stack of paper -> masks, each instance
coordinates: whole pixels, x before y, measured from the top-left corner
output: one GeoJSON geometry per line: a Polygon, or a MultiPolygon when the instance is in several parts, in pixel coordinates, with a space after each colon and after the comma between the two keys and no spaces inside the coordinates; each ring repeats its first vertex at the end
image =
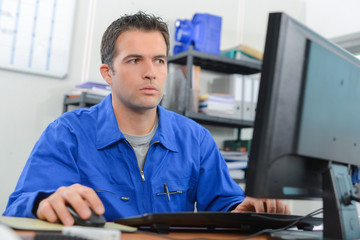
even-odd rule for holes
{"type": "MultiPolygon", "coordinates": [[[[56,232],[62,231],[65,227],[64,225],[57,223],[52,223],[48,222],[38,219],[31,218],[15,217],[0,216],[0,224],[6,225],[11,228],[19,230],[38,231],[58,231],[56,232]]],[[[106,222],[104,228],[102,229],[113,229],[120,230],[126,232],[136,232],[137,228],[111,222],[106,222]]],[[[3,237],[2,234],[0,237],[3,237]]],[[[90,230],[90,227],[86,227],[89,228],[90,230]]]]}
{"type": "Polygon", "coordinates": [[[235,114],[235,101],[233,97],[231,95],[223,94],[211,93],[213,94],[205,94],[200,96],[199,112],[204,113],[211,115],[219,116],[230,115],[226,117],[228,117],[235,114]]]}
{"type": "Polygon", "coordinates": [[[230,176],[234,179],[244,179],[245,177],[245,169],[247,168],[248,160],[248,153],[246,152],[230,151],[226,151],[220,150],[221,153],[227,164],[229,170],[230,176]]]}
{"type": "Polygon", "coordinates": [[[106,96],[111,93],[111,89],[109,85],[108,84],[104,84],[92,82],[87,82],[76,86],[68,95],[71,97],[75,97],[79,96],[84,92],[88,93],[88,95],[99,96],[105,97],[106,96]]]}

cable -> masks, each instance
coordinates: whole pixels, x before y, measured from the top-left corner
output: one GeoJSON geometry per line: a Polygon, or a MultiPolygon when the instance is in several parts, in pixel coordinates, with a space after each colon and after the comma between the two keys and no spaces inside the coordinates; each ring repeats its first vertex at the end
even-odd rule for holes
{"type": "Polygon", "coordinates": [[[287,221],[285,222],[292,221],[299,221],[305,219],[307,217],[311,217],[319,214],[323,212],[323,208],[320,208],[304,216],[299,216],[292,218],[285,218],[283,219],[275,217],[268,216],[260,214],[258,214],[254,213],[252,216],[256,217],[270,220],[275,221],[287,221]]]}
{"type": "MultiPolygon", "coordinates": [[[[290,224],[284,227],[276,229],[264,229],[253,234],[249,235],[245,237],[240,238],[239,240],[243,240],[252,238],[266,233],[270,234],[273,233],[281,231],[286,230],[294,226],[300,221],[306,218],[315,216],[321,213],[323,213],[323,208],[320,208],[306,215],[301,217],[295,218],[293,219],[297,219],[290,224]]],[[[276,221],[288,221],[288,220],[273,218],[275,217],[270,217],[259,215],[258,216],[260,217],[276,221]]]]}
{"type": "Polygon", "coordinates": [[[360,198],[353,195],[352,196],[351,194],[350,199],[355,201],[360,202],[360,198]]]}
{"type": "MultiPolygon", "coordinates": [[[[288,222],[290,221],[292,222],[284,227],[283,227],[275,229],[264,229],[254,233],[238,239],[239,240],[243,240],[255,237],[264,234],[269,233],[269,234],[288,229],[294,226],[299,222],[304,219],[315,216],[319,214],[323,213],[323,208],[320,208],[304,216],[291,218],[284,219],[280,219],[275,217],[265,216],[261,214],[254,213],[252,216],[261,218],[269,220],[282,222],[284,221],[288,222]]],[[[152,235],[163,238],[164,239],[172,240],[177,239],[179,240],[179,238],[175,238],[165,235],[160,235],[157,233],[146,231],[138,230],[138,233],[144,233],[142,234],[152,235]]],[[[188,240],[201,240],[199,239],[207,240],[208,238],[201,238],[194,237],[196,238],[185,238],[188,240]]]]}
{"type": "Polygon", "coordinates": [[[341,198],[343,204],[348,205],[350,205],[352,200],[359,202],[360,202],[360,198],[350,193],[351,194],[345,193],[341,198]]]}

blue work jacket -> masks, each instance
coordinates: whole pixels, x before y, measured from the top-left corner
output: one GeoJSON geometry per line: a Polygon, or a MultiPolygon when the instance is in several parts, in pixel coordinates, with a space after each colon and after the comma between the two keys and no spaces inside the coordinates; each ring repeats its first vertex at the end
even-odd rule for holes
{"type": "Polygon", "coordinates": [[[109,222],[117,218],[126,217],[153,212],[168,212],[193,211],[195,202],[198,211],[226,211],[232,206],[243,201],[245,197],[243,190],[230,178],[227,166],[208,130],[188,118],[170,111],[158,106],[159,125],[148,150],[143,171],[139,169],[135,153],[133,149],[119,129],[112,105],[111,94],[100,103],[88,109],[79,109],[64,114],[48,126],[36,144],[22,172],[14,192],[10,196],[4,216],[34,217],[32,210],[35,202],[54,192],[61,186],[68,186],[77,183],[87,186],[95,190],[105,206],[105,217],[109,222]],[[164,184],[168,187],[169,195],[165,193],[164,184]]]}

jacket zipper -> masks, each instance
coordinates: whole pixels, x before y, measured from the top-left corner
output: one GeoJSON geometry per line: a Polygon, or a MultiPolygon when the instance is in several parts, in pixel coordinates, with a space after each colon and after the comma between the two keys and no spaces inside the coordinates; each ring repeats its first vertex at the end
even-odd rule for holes
{"type": "MultiPolygon", "coordinates": [[[[143,182],[146,180],[142,169],[140,169],[140,166],[138,166],[141,176],[143,182]]],[[[151,144],[150,145],[145,156],[145,160],[146,158],[148,153],[151,146],[156,143],[159,143],[159,141],[155,141],[157,142],[154,142],[151,144]]],[[[136,156],[135,151],[131,144],[126,140],[131,147],[135,155],[136,158],[136,156]]]]}
{"type": "MultiPolygon", "coordinates": [[[[159,143],[159,141],[155,141],[157,142],[153,142],[152,144],[150,144],[145,156],[145,160],[146,160],[148,153],[152,145],[156,144],[155,143],[159,143]]],[[[144,175],[143,170],[140,169],[140,166],[139,168],[141,173],[142,179],[144,182],[145,180],[145,176],[144,175]]]]}

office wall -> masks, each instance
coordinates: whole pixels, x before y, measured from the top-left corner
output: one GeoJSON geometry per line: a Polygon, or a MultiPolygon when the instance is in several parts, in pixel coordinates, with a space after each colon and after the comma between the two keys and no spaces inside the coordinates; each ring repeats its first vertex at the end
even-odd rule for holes
{"type": "MultiPolygon", "coordinates": [[[[222,39],[221,47],[226,48],[242,42],[262,50],[264,44],[267,16],[268,11],[285,11],[303,22],[306,17],[306,9],[310,8],[315,1],[307,0],[236,0],[216,1],[200,0],[196,1],[186,0],[176,0],[172,1],[164,0],[128,0],[124,1],[112,0],[77,0],[77,8],[76,12],[69,72],[68,76],[62,80],[39,76],[8,71],[0,69],[0,108],[1,112],[0,125],[0,213],[4,210],[7,202],[8,196],[13,190],[22,169],[34,144],[47,125],[62,114],[62,103],[64,94],[75,85],[90,79],[102,82],[98,69],[100,63],[99,50],[100,38],[107,25],[113,20],[124,13],[130,13],[142,10],[162,16],[169,23],[172,38],[174,30],[173,24],[176,19],[182,18],[190,19],[195,12],[218,14],[223,17],[222,39]]],[[[316,18],[315,11],[313,7],[309,14],[310,24],[318,24],[317,30],[323,29],[327,24],[323,18],[316,18]]],[[[346,2],[351,1],[359,10],[357,0],[343,0],[344,6],[336,5],[336,11],[340,13],[343,6],[348,9],[346,2]]],[[[356,20],[342,23],[357,26],[356,20]]],[[[322,0],[326,7],[335,10],[331,5],[322,0]]],[[[343,15],[336,17],[339,21],[343,19],[343,15]]]]}
{"type": "Polygon", "coordinates": [[[313,30],[327,38],[331,38],[357,32],[360,32],[360,21],[356,20],[359,18],[360,1],[356,0],[345,0],[341,1],[335,0],[270,0],[244,0],[244,10],[242,14],[243,25],[242,34],[240,40],[242,42],[263,51],[265,38],[268,15],[269,12],[283,11],[299,21],[305,24],[313,30]]]}
{"type": "Polygon", "coordinates": [[[328,38],[333,38],[339,36],[346,35],[351,33],[360,32],[359,9],[360,11],[360,1],[356,0],[344,0],[340,1],[336,0],[305,0],[306,8],[305,17],[307,25],[314,30],[324,36],[328,38]]]}
{"type": "Polygon", "coordinates": [[[4,70],[0,69],[0,108],[1,112],[0,123],[0,212],[2,213],[5,208],[9,194],[13,191],[21,171],[36,141],[47,125],[61,115],[62,111],[62,104],[64,95],[71,87],[80,82],[82,67],[83,69],[84,51],[84,45],[86,34],[89,4],[88,0],[79,0],[77,3],[77,13],[75,17],[69,72],[68,76],[64,79],[59,79],[4,70]]]}
{"type": "Polygon", "coordinates": [[[304,0],[272,0],[268,1],[260,0],[247,0],[244,5],[245,8],[243,20],[243,34],[241,38],[241,42],[262,51],[264,50],[268,18],[268,12],[284,12],[301,22],[305,22],[305,4],[304,0]]]}

